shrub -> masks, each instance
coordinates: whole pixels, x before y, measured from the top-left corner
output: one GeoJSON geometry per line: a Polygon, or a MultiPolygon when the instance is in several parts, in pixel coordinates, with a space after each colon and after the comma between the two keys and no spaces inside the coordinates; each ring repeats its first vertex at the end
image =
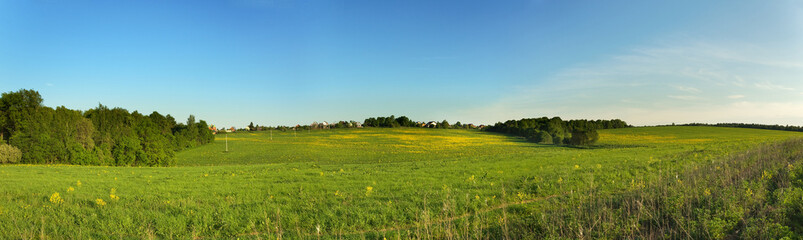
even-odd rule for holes
{"type": "Polygon", "coordinates": [[[553,142],[553,138],[549,133],[544,131],[541,131],[537,133],[536,138],[535,138],[537,143],[546,144],[552,144],[553,142]]]}
{"type": "Polygon", "coordinates": [[[19,162],[22,156],[22,155],[21,151],[17,148],[13,146],[6,144],[0,144],[0,163],[15,163],[19,162]]]}

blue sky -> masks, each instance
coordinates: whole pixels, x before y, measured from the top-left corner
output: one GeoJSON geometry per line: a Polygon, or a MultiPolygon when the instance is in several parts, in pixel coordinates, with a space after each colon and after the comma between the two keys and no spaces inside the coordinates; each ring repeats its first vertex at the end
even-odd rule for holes
{"type": "Polygon", "coordinates": [[[35,1],[0,0],[0,92],[34,88],[42,94],[46,105],[85,110],[101,104],[149,113],[155,111],[184,119],[190,114],[219,126],[308,124],[313,121],[362,120],[370,116],[405,115],[415,120],[442,120],[487,123],[527,117],[556,116],[567,118],[619,118],[637,125],[695,122],[746,122],[803,125],[803,1],[343,1],[245,0],[218,1],[35,1]]]}

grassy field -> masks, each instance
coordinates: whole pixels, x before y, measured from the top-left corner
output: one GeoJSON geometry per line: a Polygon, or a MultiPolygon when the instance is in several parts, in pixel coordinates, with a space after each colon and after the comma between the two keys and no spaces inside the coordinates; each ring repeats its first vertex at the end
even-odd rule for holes
{"type": "Polygon", "coordinates": [[[393,239],[426,238],[521,238],[535,234],[529,219],[566,204],[577,194],[611,196],[649,187],[668,175],[682,173],[691,166],[705,166],[718,163],[760,146],[803,135],[795,132],[709,127],[644,127],[600,131],[600,143],[588,148],[574,148],[530,143],[514,137],[472,130],[402,128],[392,129],[356,129],[283,132],[236,133],[217,136],[215,143],[177,153],[178,166],[155,168],[0,165],[0,239],[57,238],[268,238],[310,239],[325,238],[393,239]]]}

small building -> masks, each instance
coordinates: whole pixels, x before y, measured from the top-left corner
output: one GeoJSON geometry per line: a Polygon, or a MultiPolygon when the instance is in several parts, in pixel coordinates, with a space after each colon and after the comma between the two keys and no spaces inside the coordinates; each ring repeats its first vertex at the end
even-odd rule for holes
{"type": "Polygon", "coordinates": [[[236,128],[232,126],[229,130],[229,132],[235,132],[236,130],[236,128]]]}
{"type": "Polygon", "coordinates": [[[428,122],[425,126],[425,127],[432,128],[436,128],[438,124],[438,122],[432,121],[428,122]]]}

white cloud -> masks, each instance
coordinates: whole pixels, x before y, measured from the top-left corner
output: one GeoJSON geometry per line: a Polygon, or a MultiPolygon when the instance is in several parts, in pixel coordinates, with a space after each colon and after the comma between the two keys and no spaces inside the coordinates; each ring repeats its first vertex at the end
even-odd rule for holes
{"type": "Polygon", "coordinates": [[[755,83],[754,85],[759,88],[761,89],[772,90],[791,90],[789,91],[796,90],[793,88],[784,86],[772,83],[768,81],[764,81],[764,82],[755,83]]]}
{"type": "Polygon", "coordinates": [[[731,95],[726,98],[733,99],[740,99],[746,97],[743,95],[731,95]]]}
{"type": "Polygon", "coordinates": [[[702,92],[698,89],[693,87],[677,86],[676,88],[681,91],[692,93],[697,93],[702,92]]]}
{"type": "Polygon", "coordinates": [[[696,96],[680,95],[669,95],[668,97],[673,99],[684,100],[697,100],[702,98],[696,96]]]}
{"type": "Polygon", "coordinates": [[[687,41],[663,46],[637,48],[625,54],[611,57],[603,61],[580,65],[562,70],[545,81],[529,86],[518,86],[517,91],[489,104],[462,112],[467,119],[478,119],[489,122],[526,117],[559,116],[566,118],[620,118],[635,125],[656,124],[666,124],[674,122],[752,122],[776,124],[801,124],[803,120],[803,97],[794,90],[803,88],[803,81],[799,81],[799,76],[803,76],[803,54],[770,54],[774,52],[760,46],[737,44],[694,42],[687,41]],[[744,95],[732,93],[749,91],[751,98],[759,101],[732,103],[736,99],[745,99],[744,95]]]}

